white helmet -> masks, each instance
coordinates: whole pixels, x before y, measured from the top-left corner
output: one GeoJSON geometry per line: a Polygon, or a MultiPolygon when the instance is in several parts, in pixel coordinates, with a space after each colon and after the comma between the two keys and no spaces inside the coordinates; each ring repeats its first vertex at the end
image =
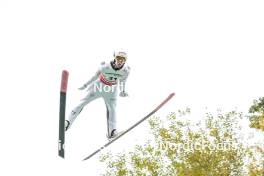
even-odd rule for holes
{"type": "Polygon", "coordinates": [[[119,57],[123,57],[126,61],[127,59],[127,54],[124,52],[114,52],[114,58],[119,57]]]}

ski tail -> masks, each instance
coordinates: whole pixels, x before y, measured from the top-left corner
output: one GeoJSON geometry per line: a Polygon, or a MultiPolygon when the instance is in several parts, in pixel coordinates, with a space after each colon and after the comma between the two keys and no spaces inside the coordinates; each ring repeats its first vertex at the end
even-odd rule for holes
{"type": "Polygon", "coordinates": [[[60,157],[64,158],[65,151],[64,147],[65,139],[65,119],[66,101],[66,95],[67,91],[68,77],[69,75],[68,71],[64,70],[62,72],[61,80],[60,95],[60,99],[59,116],[59,133],[58,150],[58,154],[60,157]]]}
{"type": "Polygon", "coordinates": [[[83,161],[86,160],[90,159],[93,156],[98,153],[105,148],[117,140],[130,131],[144,121],[150,117],[155,113],[169,101],[175,94],[176,93],[172,93],[161,103],[152,111],[146,116],[133,125],[118,136],[112,140],[108,142],[104,145],[95,151],[87,157],[83,159],[83,161]]]}

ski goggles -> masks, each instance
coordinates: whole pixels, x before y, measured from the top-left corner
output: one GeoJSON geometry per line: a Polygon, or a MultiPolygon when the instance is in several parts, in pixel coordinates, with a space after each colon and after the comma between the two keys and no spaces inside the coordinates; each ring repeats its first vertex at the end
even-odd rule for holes
{"type": "Polygon", "coordinates": [[[126,60],[126,58],[121,56],[117,56],[115,57],[116,61],[121,62],[125,62],[126,60]]]}

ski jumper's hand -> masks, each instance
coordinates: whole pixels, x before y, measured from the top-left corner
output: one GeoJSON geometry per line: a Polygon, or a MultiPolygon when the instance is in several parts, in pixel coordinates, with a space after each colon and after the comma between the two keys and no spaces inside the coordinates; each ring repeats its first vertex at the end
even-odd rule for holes
{"type": "Polygon", "coordinates": [[[83,90],[87,88],[87,86],[88,86],[94,82],[96,79],[97,81],[97,77],[98,78],[100,74],[100,70],[98,70],[92,78],[81,87],[77,89],[82,90],[83,90]]]}
{"type": "Polygon", "coordinates": [[[79,90],[83,90],[88,87],[87,86],[85,83],[82,87],[78,88],[79,90]]]}
{"type": "Polygon", "coordinates": [[[120,92],[119,96],[122,97],[127,97],[128,95],[128,93],[123,91],[121,92],[120,92]]]}

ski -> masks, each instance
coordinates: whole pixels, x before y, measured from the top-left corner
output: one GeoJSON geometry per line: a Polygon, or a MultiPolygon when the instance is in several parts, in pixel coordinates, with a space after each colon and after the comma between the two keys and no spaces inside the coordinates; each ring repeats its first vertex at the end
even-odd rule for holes
{"type": "Polygon", "coordinates": [[[63,158],[64,158],[64,153],[65,153],[64,149],[65,137],[65,118],[66,100],[66,96],[68,80],[68,75],[69,75],[68,71],[64,70],[62,72],[61,80],[60,95],[60,99],[59,116],[59,132],[58,149],[58,155],[63,158]]]}
{"type": "Polygon", "coordinates": [[[160,104],[151,112],[146,116],[133,125],[129,128],[123,132],[115,138],[111,140],[101,147],[92,153],[87,157],[82,160],[84,161],[90,159],[91,157],[95,155],[108,146],[123,136],[137,126],[144,121],[150,117],[155,113],[165,104],[176,94],[174,93],[172,93],[160,104]]]}

